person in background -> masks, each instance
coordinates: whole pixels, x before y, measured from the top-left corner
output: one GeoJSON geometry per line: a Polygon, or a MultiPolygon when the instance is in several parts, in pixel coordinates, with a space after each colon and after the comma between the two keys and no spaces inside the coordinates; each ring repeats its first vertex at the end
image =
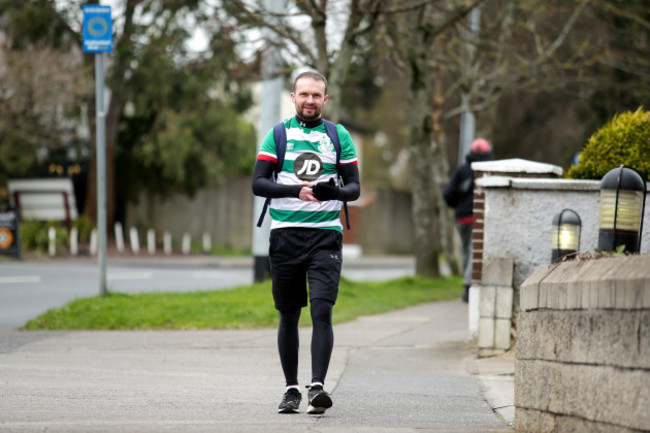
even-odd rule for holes
{"type": "Polygon", "coordinates": [[[462,249],[463,282],[464,290],[462,297],[464,302],[468,302],[469,290],[471,283],[472,267],[471,252],[471,238],[474,219],[473,214],[473,203],[474,173],[471,167],[472,162],[487,161],[492,159],[492,149],[490,143],[483,138],[477,138],[472,142],[469,154],[465,158],[465,162],[457,167],[453,172],[443,192],[443,196],[447,204],[455,210],[455,221],[457,230],[461,239],[462,249]]]}

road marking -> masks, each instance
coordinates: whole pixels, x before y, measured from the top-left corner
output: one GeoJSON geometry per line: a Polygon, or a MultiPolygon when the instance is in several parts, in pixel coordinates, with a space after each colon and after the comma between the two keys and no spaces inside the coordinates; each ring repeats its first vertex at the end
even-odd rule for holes
{"type": "Polygon", "coordinates": [[[192,272],[191,277],[195,279],[220,279],[224,277],[224,273],[220,271],[198,271],[193,273],[192,272]]]}
{"type": "Polygon", "coordinates": [[[108,272],[107,275],[107,280],[115,281],[122,280],[138,280],[153,279],[153,272],[134,272],[116,273],[112,273],[108,272]]]}
{"type": "Polygon", "coordinates": [[[30,283],[41,282],[42,280],[40,276],[13,276],[11,277],[0,277],[0,284],[5,284],[26,283],[30,283]]]}

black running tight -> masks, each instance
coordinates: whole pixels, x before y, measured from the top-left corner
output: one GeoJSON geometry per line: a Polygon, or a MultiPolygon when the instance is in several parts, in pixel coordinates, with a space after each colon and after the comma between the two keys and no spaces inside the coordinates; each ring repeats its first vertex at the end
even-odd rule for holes
{"type": "Polygon", "coordinates": [[[299,345],[298,324],[301,310],[299,307],[297,310],[279,311],[278,344],[278,348],[282,367],[285,377],[287,386],[298,384],[297,374],[298,372],[298,349],[299,345]]]}
{"type": "MultiPolygon", "coordinates": [[[[333,304],[329,301],[321,299],[314,299],[311,303],[311,313],[313,328],[311,345],[312,371],[312,382],[324,383],[330,361],[334,339],[332,325],[332,312],[333,304]]],[[[298,325],[301,309],[292,310],[279,312],[278,347],[282,367],[285,377],[287,386],[298,384],[298,350],[299,346],[298,325]]]]}
{"type": "Polygon", "coordinates": [[[334,338],[332,326],[332,314],[333,304],[329,301],[321,299],[314,299],[311,303],[311,313],[313,328],[311,346],[312,368],[312,383],[317,382],[324,383],[328,368],[333,347],[334,338]]]}

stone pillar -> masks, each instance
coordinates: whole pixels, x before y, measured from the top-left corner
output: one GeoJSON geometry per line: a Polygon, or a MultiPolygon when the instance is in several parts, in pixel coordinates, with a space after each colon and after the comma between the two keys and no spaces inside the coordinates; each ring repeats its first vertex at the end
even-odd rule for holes
{"type": "Polygon", "coordinates": [[[486,259],[483,264],[482,280],[479,303],[479,325],[478,336],[479,356],[488,356],[503,353],[510,348],[511,340],[511,327],[513,296],[513,275],[514,261],[512,257],[486,259]]]}
{"type": "MultiPolygon", "coordinates": [[[[472,168],[475,173],[475,179],[490,176],[500,176],[514,178],[557,178],[562,176],[563,172],[561,167],[549,164],[519,159],[508,159],[506,160],[500,160],[472,163],[472,168]]],[[[474,192],[474,216],[475,220],[473,228],[472,243],[473,252],[472,273],[472,285],[480,286],[482,278],[482,267],[484,244],[484,231],[486,214],[485,207],[485,189],[475,185],[474,192]]]]}
{"type": "MultiPolygon", "coordinates": [[[[475,336],[480,333],[480,316],[479,305],[481,297],[482,277],[486,259],[484,242],[485,238],[486,223],[489,217],[489,210],[486,206],[486,189],[480,186],[479,179],[486,177],[500,178],[508,184],[507,178],[535,177],[556,178],[562,175],[563,171],[561,167],[553,165],[520,159],[509,159],[471,163],[475,174],[474,201],[474,206],[473,210],[474,218],[472,237],[472,282],[469,295],[468,318],[468,326],[470,335],[475,336]]],[[[482,330],[484,337],[488,331],[482,330]]],[[[512,287],[512,280],[509,286],[512,287]]]]}

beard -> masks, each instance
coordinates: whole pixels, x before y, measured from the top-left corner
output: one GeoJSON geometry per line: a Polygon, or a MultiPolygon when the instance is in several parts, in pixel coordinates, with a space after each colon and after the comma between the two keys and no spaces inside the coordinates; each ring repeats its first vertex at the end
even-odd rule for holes
{"type": "Polygon", "coordinates": [[[316,108],[311,108],[307,110],[296,107],[298,109],[296,110],[298,114],[303,120],[310,121],[316,120],[320,118],[322,111],[322,109],[316,108]],[[311,113],[312,114],[306,114],[305,111],[307,111],[311,113]]]}

